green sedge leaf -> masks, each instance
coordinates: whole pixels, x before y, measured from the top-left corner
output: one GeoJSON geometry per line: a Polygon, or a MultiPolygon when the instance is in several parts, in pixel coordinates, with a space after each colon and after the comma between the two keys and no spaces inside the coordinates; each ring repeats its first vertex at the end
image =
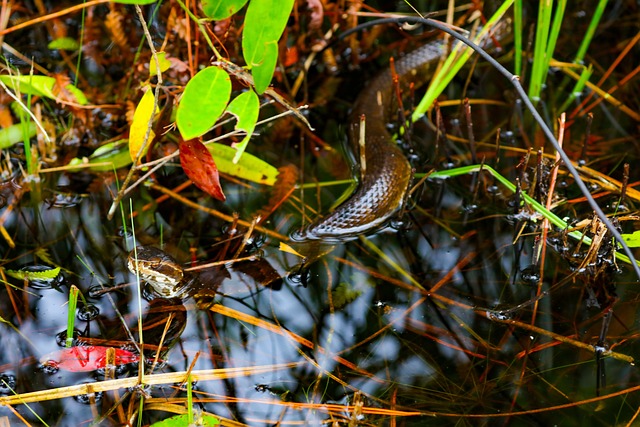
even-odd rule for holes
{"type": "Polygon", "coordinates": [[[233,15],[245,5],[248,0],[201,0],[202,8],[205,15],[212,20],[220,20],[225,19],[233,15]]]}
{"type": "Polygon", "coordinates": [[[230,98],[231,88],[230,76],[222,69],[215,67],[207,67],[199,72],[190,80],[185,89],[177,109],[176,118],[176,123],[181,135],[184,140],[189,140],[200,136],[207,132],[215,123],[224,111],[230,98]]]}
{"type": "Polygon", "coordinates": [[[245,153],[236,164],[233,161],[237,150],[224,144],[213,143],[206,146],[215,160],[219,172],[227,174],[244,179],[249,181],[272,186],[275,182],[279,171],[273,166],[249,153],[245,153]]]}
{"type": "MultiPolygon", "coordinates": [[[[19,76],[1,75],[0,80],[8,86],[12,87],[18,92],[22,94],[30,94],[49,98],[54,100],[58,99],[53,90],[56,82],[54,78],[46,76],[23,75],[19,76]]],[[[89,102],[83,92],[71,84],[67,84],[64,88],[75,97],[78,104],[85,105],[89,102]]]]}
{"type": "Polygon", "coordinates": [[[60,267],[58,267],[47,270],[32,272],[33,271],[12,270],[6,270],[8,275],[19,280],[52,280],[56,278],[60,273],[60,267]]]}
{"type": "MultiPolygon", "coordinates": [[[[160,51],[162,52],[157,52],[158,57],[158,61],[160,65],[160,69],[161,73],[165,72],[171,67],[171,63],[166,57],[166,52],[160,51]]],[[[150,76],[157,76],[156,60],[152,57],[150,61],[150,76]]]]}
{"type": "Polygon", "coordinates": [[[64,88],[68,91],[75,97],[78,104],[82,105],[86,105],[88,104],[88,100],[83,92],[79,89],[73,85],[69,84],[64,88]]]}
{"type": "MultiPolygon", "coordinates": [[[[455,47],[438,72],[431,80],[426,92],[415,109],[411,117],[411,122],[416,122],[432,107],[433,103],[470,57],[473,52],[470,47],[464,47],[461,43],[459,47],[455,47]]],[[[480,32],[473,41],[479,43],[512,5],[514,0],[506,0],[488,20],[480,32]]]]}
{"type": "Polygon", "coordinates": [[[628,246],[633,248],[638,247],[640,247],[640,230],[639,230],[629,234],[622,234],[623,239],[624,239],[628,246]]]}
{"type": "Polygon", "coordinates": [[[80,46],[78,42],[74,39],[69,37],[62,37],[52,41],[47,45],[50,50],[58,49],[56,50],[66,50],[71,51],[78,50],[80,46]]]}
{"type": "Polygon", "coordinates": [[[294,0],[252,0],[249,5],[245,17],[245,26],[242,39],[243,55],[247,65],[252,71],[256,85],[256,91],[260,94],[266,90],[274,71],[278,52],[277,43],[283,32],[292,9],[294,0]]]}
{"type": "Polygon", "coordinates": [[[128,145],[126,140],[120,140],[115,142],[106,144],[96,149],[92,155],[88,158],[75,158],[70,161],[68,165],[71,170],[75,169],[80,166],[90,165],[87,169],[98,172],[112,171],[119,168],[129,166],[132,162],[129,152],[128,145]]]}
{"type": "Polygon", "coordinates": [[[232,145],[237,151],[233,160],[234,164],[238,162],[246,148],[254,130],[258,119],[259,108],[260,106],[258,97],[254,91],[250,90],[241,94],[232,101],[227,108],[227,112],[234,115],[237,119],[236,130],[242,130],[246,132],[246,135],[241,142],[232,145]]]}
{"type": "MultiPolygon", "coordinates": [[[[154,93],[149,87],[139,102],[134,113],[134,115],[129,134],[129,152],[131,160],[135,161],[140,150],[144,142],[149,124],[149,120],[152,114],[154,103],[154,93]]],[[[156,136],[152,129],[149,134],[148,141],[151,141],[156,136]]],[[[141,153],[141,157],[145,155],[149,144],[147,142],[147,148],[141,153]]],[[[157,107],[154,115],[158,113],[157,107]]]]}
{"type": "MultiPolygon", "coordinates": [[[[22,123],[18,123],[10,126],[6,128],[0,130],[0,149],[4,149],[8,148],[17,143],[23,141],[23,136],[24,128],[22,123]]],[[[28,124],[27,133],[28,139],[36,135],[36,124],[31,121],[28,124]]]]}

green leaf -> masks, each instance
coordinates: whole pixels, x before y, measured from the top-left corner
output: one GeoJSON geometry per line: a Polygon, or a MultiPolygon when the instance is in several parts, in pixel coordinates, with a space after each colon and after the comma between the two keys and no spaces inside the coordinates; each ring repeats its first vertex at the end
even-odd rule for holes
{"type": "Polygon", "coordinates": [[[622,236],[625,241],[629,247],[640,247],[640,230],[639,230],[637,231],[636,231],[631,234],[622,234],[622,236]]]}
{"type": "Polygon", "coordinates": [[[213,20],[220,20],[225,19],[233,15],[245,5],[248,0],[203,0],[201,2],[203,11],[207,17],[213,20]]]}
{"type": "Polygon", "coordinates": [[[254,80],[255,88],[257,92],[262,94],[267,88],[271,82],[277,61],[278,55],[278,46],[277,41],[264,44],[264,51],[265,53],[264,60],[260,66],[252,68],[252,73],[254,80]]]}
{"type": "Polygon", "coordinates": [[[56,50],[67,50],[71,51],[78,50],[80,46],[78,42],[74,39],[69,37],[62,37],[52,41],[47,45],[50,50],[58,49],[56,50]]]}
{"type": "Polygon", "coordinates": [[[264,92],[270,83],[277,59],[278,50],[277,43],[283,32],[293,5],[294,0],[252,0],[248,7],[245,18],[245,26],[242,39],[243,55],[248,67],[252,69],[256,90],[260,94],[264,92]]]}
{"type": "Polygon", "coordinates": [[[190,80],[185,89],[177,109],[176,120],[177,126],[184,140],[188,140],[201,136],[211,128],[222,114],[229,100],[231,91],[231,83],[229,75],[222,69],[215,67],[207,67],[199,72],[190,80]]]}
{"type": "Polygon", "coordinates": [[[241,142],[232,145],[237,151],[235,156],[232,162],[237,163],[245,150],[255,128],[258,118],[259,108],[260,106],[258,97],[254,91],[250,90],[241,94],[233,100],[228,106],[226,111],[237,118],[236,130],[242,130],[246,132],[246,135],[241,142]]]}
{"type": "MultiPolygon", "coordinates": [[[[53,90],[56,80],[51,77],[45,76],[23,75],[19,76],[1,75],[0,79],[2,82],[11,87],[22,94],[30,94],[49,98],[55,100],[59,98],[54,94],[53,90]]],[[[84,105],[88,103],[87,99],[83,92],[71,84],[69,84],[64,87],[68,91],[76,98],[77,103],[84,105]]]]}
{"type": "MultiPolygon", "coordinates": [[[[0,149],[4,149],[8,148],[17,143],[23,140],[23,133],[24,129],[22,123],[18,123],[10,126],[6,128],[0,130],[0,149]]],[[[30,138],[36,135],[36,124],[31,121],[28,124],[28,133],[27,137],[30,138]]]]}
{"type": "Polygon", "coordinates": [[[48,270],[39,271],[35,272],[26,271],[6,270],[6,273],[10,276],[19,280],[31,279],[44,280],[52,280],[56,278],[60,273],[60,267],[56,267],[48,270]]]}
{"type": "Polygon", "coordinates": [[[245,153],[236,164],[233,161],[236,153],[236,149],[222,144],[215,143],[207,145],[207,148],[211,153],[215,160],[217,167],[220,172],[238,177],[243,179],[261,184],[269,185],[273,185],[279,172],[275,167],[249,153],[245,153]]]}
{"type": "Polygon", "coordinates": [[[190,424],[189,421],[188,414],[180,414],[152,424],[151,427],[186,427],[190,425],[201,426],[215,426],[220,424],[220,421],[215,417],[210,415],[202,414],[204,415],[199,415],[196,424],[190,424]]]}
{"type": "MultiPolygon", "coordinates": [[[[158,57],[158,61],[160,65],[160,69],[161,73],[165,72],[171,67],[171,63],[166,57],[166,52],[162,51],[157,52],[158,57]]],[[[150,76],[157,76],[156,62],[153,56],[150,61],[150,76]]]]}

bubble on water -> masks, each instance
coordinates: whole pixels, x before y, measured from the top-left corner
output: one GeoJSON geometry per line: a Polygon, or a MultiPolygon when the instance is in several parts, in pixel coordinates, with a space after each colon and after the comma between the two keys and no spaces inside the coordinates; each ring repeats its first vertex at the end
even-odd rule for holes
{"type": "Polygon", "coordinates": [[[255,232],[247,239],[246,244],[248,247],[248,249],[257,249],[263,246],[266,240],[266,235],[261,233],[257,233],[255,232]]]}
{"type": "Polygon", "coordinates": [[[506,321],[511,319],[511,317],[509,314],[502,312],[498,312],[490,311],[489,313],[488,311],[488,316],[490,319],[502,321],[506,321]]]}
{"type": "MultiPolygon", "coordinates": [[[[125,377],[128,372],[132,372],[136,371],[137,363],[132,363],[128,364],[122,364],[113,366],[113,374],[115,379],[125,377]]],[[[94,376],[93,374],[94,379],[101,381],[105,379],[105,372],[106,368],[99,368],[94,371],[94,376]]]]}
{"type": "Polygon", "coordinates": [[[98,307],[92,304],[83,305],[83,306],[79,307],[77,315],[78,319],[82,321],[91,321],[96,319],[100,313],[100,311],[98,307]]]}
{"type": "Polygon", "coordinates": [[[449,162],[445,162],[441,163],[441,168],[444,169],[452,169],[456,167],[456,163],[451,161],[447,161],[449,162]]]}
{"type": "Polygon", "coordinates": [[[302,286],[306,287],[311,279],[311,275],[309,269],[302,269],[298,267],[295,267],[294,270],[285,276],[285,280],[292,286],[302,286]]]}
{"type": "Polygon", "coordinates": [[[407,223],[400,218],[393,218],[389,223],[389,227],[393,229],[393,230],[400,231],[407,229],[407,223]]]}
{"type": "Polygon", "coordinates": [[[80,194],[74,194],[66,192],[59,192],[52,197],[47,199],[46,202],[50,207],[63,209],[77,206],[84,200],[84,196],[80,194]]]}
{"type": "Polygon", "coordinates": [[[265,384],[256,384],[254,387],[254,389],[258,392],[264,393],[269,391],[270,389],[271,388],[267,385],[265,384]]]}
{"type": "Polygon", "coordinates": [[[4,394],[6,395],[11,394],[15,391],[17,383],[16,375],[4,373],[0,375],[0,394],[4,394]]]}
{"type": "Polygon", "coordinates": [[[486,189],[488,194],[495,196],[497,196],[501,194],[501,192],[498,186],[496,185],[489,185],[486,189]]]}
{"type": "Polygon", "coordinates": [[[96,392],[94,393],[83,394],[75,396],[74,395],[74,399],[78,402],[82,404],[90,404],[101,401],[103,397],[103,392],[96,392]]]}
{"type": "Polygon", "coordinates": [[[508,131],[501,131],[500,134],[500,139],[503,143],[507,144],[511,144],[515,143],[515,137],[514,132],[510,131],[506,130],[508,131]]]}
{"type": "Polygon", "coordinates": [[[145,365],[149,367],[149,368],[153,367],[155,371],[161,370],[165,368],[168,364],[168,362],[167,361],[163,359],[159,359],[156,364],[155,360],[155,356],[153,357],[146,357],[145,360],[145,365]]]}
{"type": "Polygon", "coordinates": [[[539,267],[536,265],[531,265],[521,270],[520,277],[523,283],[530,286],[534,286],[537,285],[540,279],[539,267]]]}
{"type": "Polygon", "coordinates": [[[133,236],[133,234],[130,228],[126,228],[121,226],[122,227],[118,227],[116,234],[121,237],[128,238],[132,238],[133,236]]]}
{"type": "Polygon", "coordinates": [[[475,213],[478,209],[479,207],[478,205],[473,203],[468,203],[470,204],[464,204],[461,208],[462,212],[467,214],[471,214],[475,213]]]}
{"type": "MultiPolygon", "coordinates": [[[[66,330],[56,334],[56,335],[55,339],[58,346],[62,347],[66,347],[67,332],[66,330]]],[[[82,334],[79,330],[75,329],[74,329],[73,333],[72,342],[71,346],[77,346],[78,344],[78,338],[82,336],[82,334]]]]}
{"type": "Polygon", "coordinates": [[[608,346],[600,344],[601,345],[595,345],[593,346],[595,353],[601,355],[605,354],[609,352],[609,350],[608,346]]]}
{"type": "Polygon", "coordinates": [[[53,375],[57,373],[60,369],[58,364],[57,362],[52,360],[48,360],[40,365],[40,370],[44,373],[48,375],[53,375]]]}

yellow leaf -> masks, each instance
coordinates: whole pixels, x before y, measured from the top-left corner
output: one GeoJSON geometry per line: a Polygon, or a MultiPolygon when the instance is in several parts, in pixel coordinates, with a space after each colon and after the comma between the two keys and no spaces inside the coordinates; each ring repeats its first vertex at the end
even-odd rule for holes
{"type": "MultiPolygon", "coordinates": [[[[138,153],[144,141],[154,104],[154,95],[152,90],[148,88],[136,108],[130,129],[129,144],[129,150],[132,161],[135,161],[138,153]]],[[[150,130],[148,141],[152,141],[155,136],[154,130],[150,130]]],[[[147,147],[146,146],[140,157],[146,154],[147,147]]],[[[158,113],[157,107],[154,116],[158,113]]]]}
{"type": "Polygon", "coordinates": [[[298,252],[289,245],[283,242],[280,242],[279,250],[283,252],[289,253],[297,256],[301,258],[306,258],[298,252]]]}
{"type": "MultiPolygon", "coordinates": [[[[161,73],[167,71],[171,66],[171,62],[166,57],[166,52],[160,51],[162,52],[157,52],[158,60],[160,65],[160,69],[161,73]]],[[[157,75],[156,60],[152,57],[150,61],[150,65],[149,69],[151,78],[152,77],[157,75]]]]}

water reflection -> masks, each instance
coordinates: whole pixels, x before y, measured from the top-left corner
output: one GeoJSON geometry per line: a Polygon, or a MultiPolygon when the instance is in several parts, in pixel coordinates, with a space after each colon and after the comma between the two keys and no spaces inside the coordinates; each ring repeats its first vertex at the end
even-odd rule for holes
{"type": "MultiPolygon", "coordinates": [[[[83,384],[100,384],[108,377],[136,377],[141,366],[135,362],[81,372],[39,365],[43,355],[59,354],[66,337],[69,286],[76,285],[83,294],[75,320],[74,345],[110,346],[146,356],[143,368],[147,376],[192,370],[201,378],[215,370],[216,377],[194,381],[198,408],[249,425],[344,423],[417,425],[550,425],[556,423],[607,425],[631,420],[640,402],[634,386],[640,379],[632,357],[637,353],[637,292],[623,263],[612,256],[613,246],[604,235],[600,252],[591,254],[584,243],[571,241],[563,230],[542,227],[542,218],[488,174],[473,174],[424,184],[409,200],[410,212],[378,235],[337,244],[330,253],[299,270],[299,257],[279,250],[279,240],[218,219],[172,200],[160,201],[160,193],[142,185],[125,198],[114,221],[106,221],[106,213],[120,182],[112,173],[64,172],[46,174],[38,185],[22,180],[20,160],[1,160],[0,223],[16,246],[1,238],[3,280],[7,285],[0,300],[0,393],[4,396],[83,384]],[[183,299],[158,298],[127,269],[127,256],[137,244],[161,248],[198,277],[183,299]],[[590,404],[583,400],[628,390],[590,404]],[[143,346],[139,345],[138,319],[142,317],[143,346]],[[9,270],[31,275],[22,279],[6,274],[9,270]],[[42,278],[42,274],[59,268],[55,278],[42,278]],[[519,414],[503,419],[497,417],[511,411],[519,414]]],[[[518,108],[509,104],[512,93],[484,68],[465,84],[454,83],[448,96],[468,90],[480,99],[484,90],[501,94],[498,105],[474,106],[474,131],[483,138],[477,154],[526,191],[543,191],[539,174],[546,175],[551,166],[535,159],[535,152],[498,150],[495,145],[538,148],[538,135],[518,108]]],[[[134,416],[140,398],[146,400],[141,422],[149,423],[169,416],[152,405],[187,396],[182,382],[174,378],[159,385],[92,393],[14,406],[16,412],[36,426],[39,422],[31,409],[51,425],[80,425],[104,416],[103,425],[119,425],[134,416]]],[[[318,149],[301,161],[296,143],[309,144],[302,134],[295,143],[258,138],[256,150],[271,162],[302,164],[305,182],[325,181],[346,175],[349,169],[332,151],[318,149]]],[[[267,189],[225,182],[228,201],[224,207],[190,187],[180,194],[197,204],[249,221],[270,199],[267,189]]],[[[436,135],[426,132],[411,157],[419,172],[468,164],[466,143],[453,138],[433,144],[436,135]]],[[[333,143],[342,137],[345,104],[317,106],[309,115],[319,128],[317,135],[333,143]]],[[[571,181],[562,180],[553,203],[559,217],[575,218],[575,226],[593,226],[577,221],[588,217],[571,181]]],[[[284,235],[300,226],[302,200],[289,198],[261,226],[284,235]]],[[[325,214],[341,191],[324,187],[294,193],[325,214]]],[[[173,165],[157,173],[154,184],[172,188],[186,177],[173,165]]],[[[607,155],[603,170],[615,172],[618,163],[637,154],[625,147],[607,155]]],[[[629,142],[604,123],[589,130],[619,147],[629,142]]],[[[601,193],[602,207],[633,209],[635,199],[621,200],[617,194],[601,193]]],[[[456,107],[442,106],[448,125],[463,126],[456,107]]],[[[588,134],[578,117],[573,128],[574,145],[588,134]]],[[[20,422],[12,409],[2,405],[0,413],[13,423],[20,422]]],[[[613,50],[622,36],[600,35],[616,41],[595,55],[613,50]]],[[[345,84],[359,89],[359,74],[345,84]]],[[[601,148],[591,145],[587,153],[595,158],[601,148]]],[[[625,230],[634,228],[633,219],[620,225],[625,230]]],[[[11,152],[15,158],[23,154],[21,147],[11,152]]],[[[629,119],[615,117],[625,127],[629,119]]],[[[315,219],[320,213],[304,212],[315,219]]]]}

